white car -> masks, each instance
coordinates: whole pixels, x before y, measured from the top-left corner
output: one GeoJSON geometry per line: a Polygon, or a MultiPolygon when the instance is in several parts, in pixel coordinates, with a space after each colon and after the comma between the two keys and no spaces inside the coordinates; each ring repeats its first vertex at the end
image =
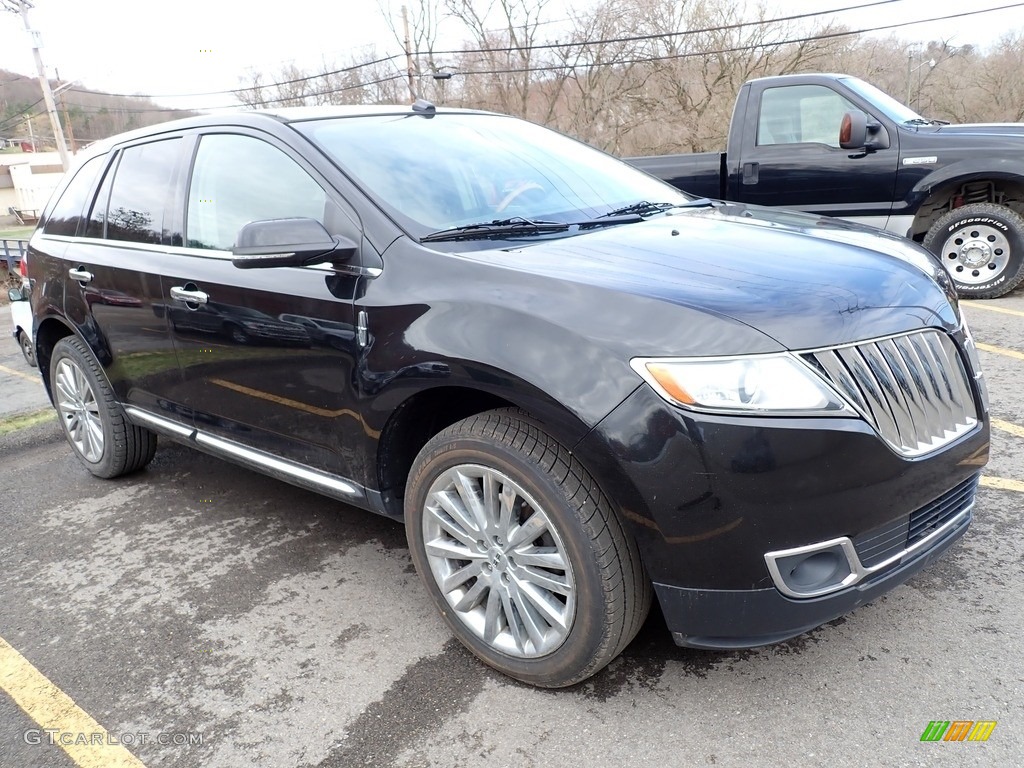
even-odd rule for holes
{"type": "Polygon", "coordinates": [[[26,292],[16,288],[10,288],[8,294],[11,302],[10,306],[12,318],[13,336],[20,346],[27,363],[32,367],[37,367],[33,339],[33,319],[30,302],[26,292]]]}

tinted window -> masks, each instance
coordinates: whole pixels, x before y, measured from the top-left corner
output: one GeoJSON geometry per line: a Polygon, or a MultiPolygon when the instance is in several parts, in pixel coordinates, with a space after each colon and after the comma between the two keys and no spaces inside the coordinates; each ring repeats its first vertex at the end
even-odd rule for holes
{"type": "Polygon", "coordinates": [[[763,92],[757,139],[757,145],[805,143],[819,143],[839,147],[838,136],[843,114],[857,107],[829,87],[814,85],[800,85],[767,89],[763,92]]]}
{"type": "MultiPolygon", "coordinates": [[[[171,139],[129,147],[123,151],[110,186],[110,196],[104,214],[102,188],[89,223],[89,235],[103,236],[95,231],[105,223],[107,239],[160,244],[167,241],[163,234],[171,222],[168,210],[173,193],[172,186],[180,152],[180,139],[171,139]]],[[[109,182],[105,179],[103,187],[107,187],[109,182]]]]}
{"type": "Polygon", "coordinates": [[[107,158],[106,154],[89,160],[80,168],[53,208],[43,228],[45,234],[75,236],[95,181],[107,158]]]}
{"type": "Polygon", "coordinates": [[[228,250],[234,245],[237,234],[243,225],[253,221],[279,218],[302,217],[312,218],[324,223],[327,195],[321,186],[293,160],[280,150],[258,139],[240,135],[219,134],[203,136],[199,145],[188,197],[187,245],[191,247],[228,250]]]}

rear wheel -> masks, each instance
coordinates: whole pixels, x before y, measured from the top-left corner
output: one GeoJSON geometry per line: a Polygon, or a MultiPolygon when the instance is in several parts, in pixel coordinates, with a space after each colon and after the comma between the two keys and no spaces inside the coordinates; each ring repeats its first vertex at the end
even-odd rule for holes
{"type": "Polygon", "coordinates": [[[26,333],[23,331],[18,334],[18,342],[24,357],[27,363],[30,367],[37,367],[37,363],[33,345],[31,340],[26,333]]]}
{"type": "Polygon", "coordinates": [[[102,374],[100,367],[88,347],[78,338],[71,336],[60,340],[53,349],[50,366],[51,387],[56,408],[66,437],[79,459],[90,472],[98,477],[111,478],[141,469],[152,460],[157,444],[156,434],[130,423],[102,374]]]}
{"type": "Polygon", "coordinates": [[[1009,208],[991,203],[979,203],[962,206],[947,213],[935,222],[924,239],[924,245],[941,259],[962,298],[996,298],[1012,290],[1024,280],[1024,218],[1009,208]]]}
{"type": "Polygon", "coordinates": [[[489,665],[514,678],[542,687],[561,687],[585,680],[613,660],[637,633],[649,609],[651,592],[635,546],[592,477],[561,445],[519,411],[501,410],[475,416],[453,425],[428,442],[414,462],[406,493],[406,526],[413,560],[433,600],[460,641],[489,665]]]}

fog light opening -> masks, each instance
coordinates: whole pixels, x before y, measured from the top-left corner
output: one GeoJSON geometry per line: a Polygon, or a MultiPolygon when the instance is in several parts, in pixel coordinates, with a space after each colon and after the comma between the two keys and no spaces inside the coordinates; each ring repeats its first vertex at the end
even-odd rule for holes
{"type": "Polygon", "coordinates": [[[852,545],[847,538],[790,550],[767,553],[766,560],[776,587],[785,594],[794,597],[814,597],[832,592],[847,586],[855,580],[851,578],[855,568],[851,560],[852,545]]]}
{"type": "Polygon", "coordinates": [[[845,558],[840,559],[839,555],[833,551],[819,552],[801,560],[790,570],[787,582],[792,585],[812,591],[833,582],[833,578],[841,565],[845,565],[845,558]]]}

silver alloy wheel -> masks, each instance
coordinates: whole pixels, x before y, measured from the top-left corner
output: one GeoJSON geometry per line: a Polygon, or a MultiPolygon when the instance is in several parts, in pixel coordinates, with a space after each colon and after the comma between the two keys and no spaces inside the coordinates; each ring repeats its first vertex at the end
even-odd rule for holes
{"type": "Polygon", "coordinates": [[[68,435],[76,450],[89,462],[96,463],[102,458],[104,445],[103,427],[99,412],[99,405],[92,387],[81,368],[72,360],[65,358],[58,361],[55,381],[56,399],[59,412],[68,435]]]}
{"type": "Polygon", "coordinates": [[[478,465],[460,465],[445,471],[432,483],[427,495],[422,522],[425,553],[435,582],[456,615],[468,629],[494,649],[513,657],[534,658],[554,652],[568,637],[575,615],[576,586],[565,546],[550,517],[520,485],[498,470],[478,465]]]}
{"type": "Polygon", "coordinates": [[[1007,266],[1010,256],[1010,245],[1004,233],[997,228],[986,225],[970,224],[955,231],[945,241],[942,251],[947,269],[957,282],[967,284],[987,283],[1002,272],[1007,266]]]}

